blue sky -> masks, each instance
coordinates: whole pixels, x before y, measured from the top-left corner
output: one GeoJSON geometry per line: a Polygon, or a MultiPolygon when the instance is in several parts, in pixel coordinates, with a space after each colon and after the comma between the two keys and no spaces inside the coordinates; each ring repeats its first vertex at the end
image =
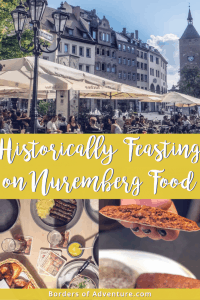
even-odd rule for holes
{"type": "MultiPolygon", "coordinates": [[[[187,25],[187,18],[189,2],[178,0],[169,0],[165,1],[151,0],[142,0],[138,1],[134,0],[78,0],[67,1],[70,5],[79,6],[87,10],[91,10],[95,8],[99,17],[101,18],[105,15],[113,29],[117,31],[121,31],[123,27],[126,27],[129,32],[134,32],[136,29],[139,30],[139,38],[145,42],[147,41],[152,45],[158,48],[167,59],[169,64],[168,69],[168,84],[169,89],[173,83],[176,84],[179,78],[178,74],[179,64],[179,57],[178,38],[180,38],[184,31],[187,25]]],[[[192,15],[194,20],[194,26],[200,34],[200,3],[196,0],[190,1],[192,15]]],[[[48,2],[49,6],[57,8],[61,2],[54,0],[49,0],[48,2]]]]}

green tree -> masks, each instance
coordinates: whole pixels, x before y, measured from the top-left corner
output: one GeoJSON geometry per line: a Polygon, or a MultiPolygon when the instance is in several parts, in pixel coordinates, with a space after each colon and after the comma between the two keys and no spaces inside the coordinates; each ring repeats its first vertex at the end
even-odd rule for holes
{"type": "MultiPolygon", "coordinates": [[[[5,59],[18,58],[33,55],[30,53],[25,53],[20,50],[16,35],[14,30],[13,19],[12,21],[11,11],[15,9],[17,5],[19,5],[20,0],[0,0],[0,50],[1,48],[0,55],[0,60],[5,59]]],[[[26,29],[23,34],[22,37],[22,46],[25,47],[31,43],[32,42],[33,34],[32,30],[26,29]]]]}
{"type": "Polygon", "coordinates": [[[193,96],[199,98],[200,98],[200,69],[197,67],[192,68],[187,66],[185,66],[180,72],[180,80],[178,84],[179,90],[181,93],[193,96]]]}

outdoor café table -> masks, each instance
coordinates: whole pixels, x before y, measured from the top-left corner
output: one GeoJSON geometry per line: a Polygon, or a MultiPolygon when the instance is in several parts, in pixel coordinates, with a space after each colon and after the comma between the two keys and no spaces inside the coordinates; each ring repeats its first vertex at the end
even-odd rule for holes
{"type": "MultiPolygon", "coordinates": [[[[18,220],[15,226],[11,230],[0,234],[0,244],[1,246],[3,240],[7,238],[13,238],[17,234],[22,234],[22,232],[24,236],[29,236],[33,238],[32,248],[30,256],[21,255],[6,253],[5,254],[0,246],[0,260],[2,261],[8,258],[14,258],[18,260],[25,265],[28,270],[40,287],[52,288],[56,288],[57,278],[49,276],[45,276],[38,274],[38,270],[36,266],[39,254],[40,248],[49,248],[49,244],[47,240],[48,231],[43,230],[36,224],[32,218],[30,210],[30,199],[20,200],[20,215],[18,220]]],[[[85,247],[92,247],[95,235],[98,233],[98,225],[91,220],[86,213],[84,209],[81,216],[81,217],[74,227],[70,228],[70,239],[76,236],[81,236],[85,241],[85,247]]],[[[85,249],[81,259],[85,259],[89,258],[92,254],[92,249],[85,249]]],[[[66,264],[74,259],[69,257],[66,250],[62,248],[62,257],[66,258],[66,264]]]]}

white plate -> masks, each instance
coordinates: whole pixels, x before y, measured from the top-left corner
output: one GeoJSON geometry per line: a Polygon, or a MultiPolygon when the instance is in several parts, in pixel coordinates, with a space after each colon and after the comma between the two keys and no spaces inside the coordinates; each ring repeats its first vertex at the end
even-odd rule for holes
{"type": "Polygon", "coordinates": [[[190,271],[180,264],[173,260],[160,255],[150,253],[141,251],[129,250],[99,250],[99,259],[107,258],[115,260],[125,264],[137,272],[139,275],[145,273],[163,273],[177,275],[181,275],[187,277],[197,279],[190,271]]]}

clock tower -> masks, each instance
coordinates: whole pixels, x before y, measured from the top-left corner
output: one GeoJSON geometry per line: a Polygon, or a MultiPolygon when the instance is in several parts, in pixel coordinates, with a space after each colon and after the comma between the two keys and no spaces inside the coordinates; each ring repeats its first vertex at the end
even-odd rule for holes
{"type": "Polygon", "coordinates": [[[188,24],[183,34],[179,40],[180,61],[180,70],[186,66],[193,67],[199,67],[200,69],[200,36],[196,30],[193,24],[193,20],[190,8],[189,7],[188,19],[187,17],[188,24]]]}

